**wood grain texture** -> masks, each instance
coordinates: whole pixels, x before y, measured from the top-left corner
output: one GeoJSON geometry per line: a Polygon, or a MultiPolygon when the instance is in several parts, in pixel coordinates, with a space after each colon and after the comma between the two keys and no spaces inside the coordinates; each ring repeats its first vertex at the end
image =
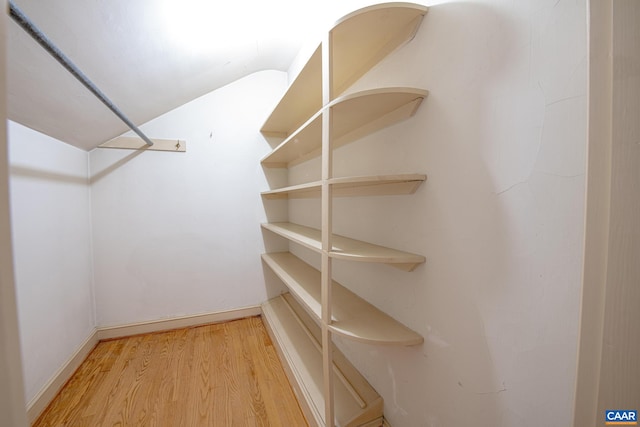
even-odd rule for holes
{"type": "Polygon", "coordinates": [[[262,322],[259,316],[235,321],[100,342],[52,403],[34,425],[38,427],[51,426],[195,426],[308,426],[304,418],[262,322]]]}

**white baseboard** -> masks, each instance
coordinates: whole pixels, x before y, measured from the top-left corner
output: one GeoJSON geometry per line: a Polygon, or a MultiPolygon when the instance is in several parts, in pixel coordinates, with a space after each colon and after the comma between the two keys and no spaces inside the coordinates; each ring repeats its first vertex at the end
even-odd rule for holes
{"type": "Polygon", "coordinates": [[[251,306],[242,308],[205,314],[194,315],[157,320],[124,325],[97,328],[98,338],[100,341],[110,339],[163,331],[223,322],[233,320],[259,315],[262,313],[260,306],[251,306]]]}
{"type": "Polygon", "coordinates": [[[30,424],[34,422],[42,413],[53,399],[98,343],[97,331],[94,329],[89,336],[63,366],[61,366],[58,370],[39,392],[27,405],[27,417],[30,424]]]}
{"type": "Polygon", "coordinates": [[[34,398],[27,404],[27,415],[29,423],[33,423],[43,412],[98,343],[99,341],[142,334],[197,326],[235,320],[262,314],[261,306],[251,306],[243,308],[212,313],[165,319],[118,326],[96,328],[85,341],[61,368],[51,378],[34,398]]]}

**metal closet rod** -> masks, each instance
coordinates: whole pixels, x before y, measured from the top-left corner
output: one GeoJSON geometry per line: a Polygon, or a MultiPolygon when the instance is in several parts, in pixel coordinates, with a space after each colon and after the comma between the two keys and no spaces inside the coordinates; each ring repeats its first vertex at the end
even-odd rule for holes
{"type": "Polygon", "coordinates": [[[11,0],[9,1],[11,18],[63,66],[116,115],[149,146],[153,146],[153,142],[111,102],[90,79],[45,36],[15,5],[11,0]]]}

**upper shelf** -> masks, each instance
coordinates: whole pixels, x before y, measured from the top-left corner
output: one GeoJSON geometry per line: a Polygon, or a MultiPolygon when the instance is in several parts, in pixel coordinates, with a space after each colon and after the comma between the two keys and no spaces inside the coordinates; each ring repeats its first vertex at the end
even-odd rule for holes
{"type": "MultiPolygon", "coordinates": [[[[402,87],[392,87],[367,90],[344,96],[336,99],[324,108],[332,108],[332,145],[334,149],[413,116],[424,98],[428,95],[428,91],[421,89],[402,87]]],[[[262,165],[266,167],[287,167],[304,162],[312,158],[320,156],[322,143],[322,115],[323,109],[318,112],[286,139],[261,161],[262,165]]]]}
{"type": "MultiPolygon", "coordinates": [[[[329,184],[333,187],[333,196],[338,197],[363,196],[400,195],[412,194],[416,191],[420,184],[426,180],[426,175],[416,174],[406,174],[402,175],[366,176],[335,178],[329,180],[329,184]]],[[[316,198],[321,196],[321,181],[308,183],[262,192],[261,194],[264,198],[269,199],[304,198],[316,198]]]]}
{"type": "MultiPolygon", "coordinates": [[[[423,343],[423,338],[418,334],[395,320],[337,282],[333,281],[332,292],[332,319],[329,326],[332,331],[349,338],[371,344],[394,345],[415,345],[423,343]]],[[[288,252],[277,253],[263,254],[262,258],[265,262],[287,286],[290,290],[319,321],[321,314],[321,299],[320,272],[288,252]]]]}
{"type": "MultiPolygon", "coordinates": [[[[338,96],[372,67],[400,45],[414,37],[428,8],[424,6],[408,3],[385,3],[364,8],[346,16],[336,23],[329,33],[332,45],[332,80],[333,95],[338,96]]],[[[318,46],[260,130],[266,136],[276,136],[284,138],[288,136],[317,111],[322,108],[322,48],[318,46]]]]}
{"type": "MultiPolygon", "coordinates": [[[[412,271],[420,264],[425,262],[424,256],[381,246],[357,240],[334,234],[332,238],[332,249],[329,253],[329,257],[340,259],[364,262],[384,263],[406,271],[412,271]]],[[[263,223],[262,227],[290,240],[317,252],[322,252],[321,231],[316,229],[292,223],[280,222],[278,223],[263,223]]]]}

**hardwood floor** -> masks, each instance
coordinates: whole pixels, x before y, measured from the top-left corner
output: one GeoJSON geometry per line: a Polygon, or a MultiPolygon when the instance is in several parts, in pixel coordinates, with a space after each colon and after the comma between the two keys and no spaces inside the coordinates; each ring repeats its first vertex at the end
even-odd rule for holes
{"type": "Polygon", "coordinates": [[[302,427],[307,425],[272,344],[260,316],[224,323],[100,342],[55,399],[35,423],[36,427],[53,426],[137,426],[198,427],[267,426],[302,427]]]}

